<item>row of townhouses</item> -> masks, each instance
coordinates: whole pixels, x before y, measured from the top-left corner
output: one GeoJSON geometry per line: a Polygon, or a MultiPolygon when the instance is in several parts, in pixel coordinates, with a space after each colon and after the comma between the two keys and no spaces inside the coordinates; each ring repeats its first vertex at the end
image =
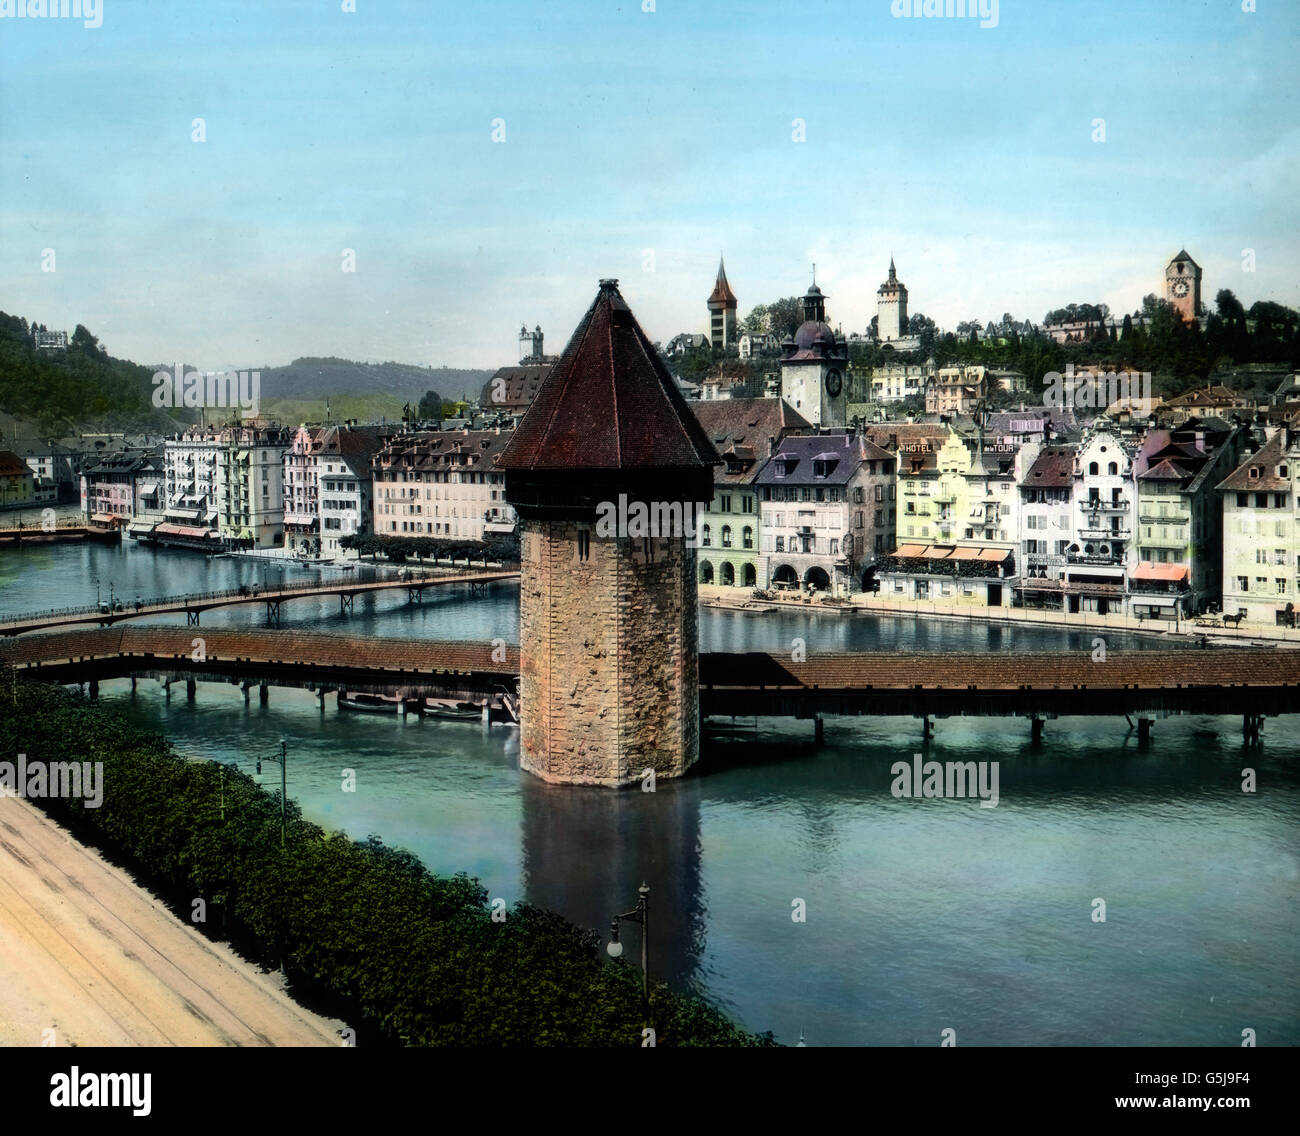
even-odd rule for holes
{"type": "MultiPolygon", "coordinates": [[[[701,584],[741,588],[797,588],[844,596],[867,589],[898,601],[1124,614],[1171,621],[1220,606],[1251,621],[1292,622],[1300,589],[1300,428],[1283,415],[1248,423],[1214,416],[1114,421],[1102,414],[1080,427],[1069,415],[1037,410],[923,421],[835,424],[830,404],[805,384],[794,388],[814,422],[788,398],[716,399],[691,405],[722,459],[699,528],[698,570],[701,584]]],[[[509,428],[404,431],[395,427],[247,425],[185,432],[155,448],[105,454],[82,472],[82,510],[130,520],[133,535],[202,547],[285,547],[296,555],[329,559],[346,556],[342,538],[354,533],[477,541],[514,531],[516,520],[495,461],[511,437],[509,428]]],[[[826,368],[834,359],[813,348],[810,367],[826,368]]]]}

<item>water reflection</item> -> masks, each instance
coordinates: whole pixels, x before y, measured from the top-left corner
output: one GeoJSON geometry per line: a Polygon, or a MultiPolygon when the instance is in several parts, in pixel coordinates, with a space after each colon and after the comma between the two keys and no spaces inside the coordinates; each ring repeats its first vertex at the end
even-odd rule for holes
{"type": "MultiPolygon", "coordinates": [[[[556,786],[525,776],[521,780],[523,890],[528,903],[561,912],[581,926],[597,929],[606,942],[612,915],[635,908],[638,887],[643,881],[651,888],[651,975],[683,987],[695,982],[706,935],[705,914],[701,886],[700,778],[657,783],[656,792],[556,786]]],[[[633,926],[624,928],[626,958],[639,965],[640,931],[633,926]]]]}

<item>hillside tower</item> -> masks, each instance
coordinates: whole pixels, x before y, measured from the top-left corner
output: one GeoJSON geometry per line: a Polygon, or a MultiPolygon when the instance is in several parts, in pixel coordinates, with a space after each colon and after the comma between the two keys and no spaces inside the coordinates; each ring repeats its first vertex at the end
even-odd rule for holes
{"type": "Polygon", "coordinates": [[[908,334],[908,292],[905,286],[898,280],[894,261],[891,255],[888,277],[878,290],[878,309],[877,334],[881,344],[906,338],[908,334]]]}
{"type": "Polygon", "coordinates": [[[698,635],[695,518],[712,496],[712,467],[721,460],[612,280],[600,281],[598,294],[497,462],[505,474],[505,496],[519,514],[521,537],[520,631],[521,767],[550,782],[615,786],[640,782],[649,768],[659,777],[679,777],[697,760],[699,747],[698,635]]]}
{"type": "Polygon", "coordinates": [[[706,303],[710,314],[710,343],[714,349],[725,349],[734,346],[737,341],[737,316],[738,302],[727,281],[724,262],[721,258],[714,288],[706,303]]]}
{"type": "Polygon", "coordinates": [[[1201,293],[1202,281],[1202,269],[1183,248],[1166,266],[1165,277],[1165,299],[1179,311],[1185,321],[1191,322],[1201,315],[1203,310],[1201,293]]]}

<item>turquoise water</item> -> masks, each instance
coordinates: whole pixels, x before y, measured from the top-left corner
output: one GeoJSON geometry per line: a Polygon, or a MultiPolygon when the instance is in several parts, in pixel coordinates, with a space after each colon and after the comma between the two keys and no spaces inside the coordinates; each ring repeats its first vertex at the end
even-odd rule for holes
{"type": "MultiPolygon", "coordinates": [[[[437,871],[469,870],[496,896],[548,906],[603,932],[612,913],[632,907],[643,878],[652,887],[651,964],[656,973],[714,998],[745,1024],[793,1043],[803,1031],[810,1044],[937,1045],[945,1028],[967,1045],[1239,1045],[1245,1027],[1264,1045],[1299,1043],[1300,739],[1295,718],[1269,720],[1261,749],[1242,750],[1239,718],[1185,717],[1156,722],[1151,747],[1140,750],[1123,717],[1048,721],[1043,746],[1029,745],[1027,723],[1012,718],[938,721],[927,759],[999,761],[1001,801],[991,810],[973,800],[899,799],[890,794],[891,764],[921,750],[919,723],[909,719],[829,719],[824,747],[814,748],[808,722],[729,723],[706,734],[700,773],[649,794],[546,786],[518,771],[515,729],[323,709],[309,692],[272,689],[268,706],[245,705],[237,688],[203,683],[192,703],[177,689],[169,703],[156,683],[111,682],[102,696],[171,736],[182,753],[252,765],[287,740],[290,795],[323,824],[409,848],[437,871]],[[1257,770],[1258,793],[1241,792],[1241,769],[1257,770]],[[357,792],[341,792],[344,768],[357,770],[357,792]],[[791,921],[793,901],[804,901],[806,922],[791,921]],[[1106,922],[1093,922],[1095,899],[1106,901],[1106,922]]],[[[1092,634],[791,613],[777,617],[703,611],[700,630],[705,650],[778,649],[803,636],[811,649],[926,650],[1088,649],[1092,634]]],[[[186,554],[65,546],[0,556],[0,611],[85,603],[87,579],[114,573],[131,595],[196,590],[262,578],[245,561],[200,561],[186,554]]],[[[333,599],[285,610],[294,623],[377,634],[517,638],[517,592],[502,585],[478,601],[451,592],[414,609],[397,596],[357,602],[355,615],[340,619],[333,599]]],[[[258,608],[212,619],[212,624],[261,618],[258,608]]],[[[278,787],[278,769],[270,765],[262,783],[278,787]]]]}

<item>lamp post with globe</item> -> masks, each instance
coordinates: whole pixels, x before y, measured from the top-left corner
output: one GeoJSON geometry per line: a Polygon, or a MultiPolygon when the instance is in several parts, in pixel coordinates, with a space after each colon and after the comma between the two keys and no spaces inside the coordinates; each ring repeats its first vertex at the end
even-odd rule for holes
{"type": "Polygon", "coordinates": [[[641,927],[641,960],[643,976],[643,995],[648,1003],[648,941],[649,937],[648,904],[649,887],[644,883],[638,889],[639,900],[636,907],[631,911],[614,916],[611,925],[611,937],[606,949],[611,958],[617,959],[623,955],[623,945],[619,939],[619,925],[621,921],[638,923],[641,927]]]}

